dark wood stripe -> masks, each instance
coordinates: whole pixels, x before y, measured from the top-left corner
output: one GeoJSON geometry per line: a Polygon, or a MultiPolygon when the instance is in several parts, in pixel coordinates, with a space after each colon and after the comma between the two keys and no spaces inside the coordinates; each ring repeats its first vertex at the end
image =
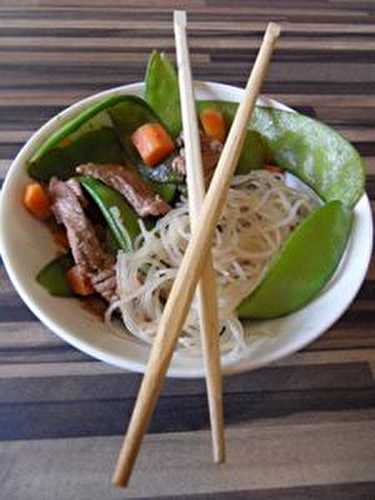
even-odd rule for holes
{"type": "MultiPolygon", "coordinates": [[[[133,406],[134,400],[107,399],[103,400],[79,401],[16,403],[5,403],[0,405],[0,440],[37,439],[110,435],[122,435],[128,424],[133,406]]],[[[344,390],[310,391],[301,398],[301,394],[291,391],[287,394],[273,393],[269,392],[262,396],[255,394],[232,394],[225,396],[225,420],[228,427],[249,424],[262,418],[271,419],[286,419],[291,413],[303,417],[304,413],[370,409],[374,407],[375,388],[359,390],[344,390]]],[[[160,399],[149,429],[149,433],[183,432],[207,429],[208,422],[207,417],[206,396],[170,397],[160,399]]]]}
{"type": "MultiPolygon", "coordinates": [[[[261,369],[251,374],[245,374],[228,377],[224,383],[224,391],[225,395],[236,394],[262,394],[268,392],[275,392],[303,391],[309,387],[313,390],[337,390],[370,389],[373,384],[373,377],[366,363],[342,363],[340,364],[327,364],[320,368],[316,365],[287,367],[288,366],[261,369]]],[[[132,399],[136,396],[141,376],[136,374],[123,373],[93,376],[74,376],[41,378],[35,377],[27,380],[17,377],[0,380],[0,403],[20,403],[41,402],[52,403],[64,401],[94,401],[111,399],[132,399]]],[[[205,380],[176,380],[168,379],[163,390],[163,396],[174,397],[204,396],[205,390],[205,380]]],[[[57,349],[67,348],[65,344],[57,349]]]]}

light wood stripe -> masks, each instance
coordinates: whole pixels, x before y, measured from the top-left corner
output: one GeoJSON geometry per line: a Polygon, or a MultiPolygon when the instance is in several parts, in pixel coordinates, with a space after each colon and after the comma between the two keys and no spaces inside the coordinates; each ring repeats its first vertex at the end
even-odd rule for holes
{"type": "MultiPolygon", "coordinates": [[[[70,67],[84,63],[93,63],[97,66],[108,66],[112,67],[114,71],[125,71],[124,60],[126,60],[127,65],[130,63],[136,63],[143,71],[150,55],[149,51],[133,53],[124,51],[118,52],[114,52],[106,51],[105,57],[99,59],[97,53],[93,52],[71,52],[57,51],[47,52],[40,50],[41,51],[26,52],[22,51],[0,52],[0,63],[6,64],[7,67],[17,66],[21,64],[30,65],[34,63],[66,66],[70,67]]],[[[192,54],[192,63],[200,65],[210,63],[210,54],[192,54]]]]}
{"type": "MultiPolygon", "coordinates": [[[[148,58],[148,53],[141,54],[106,52],[99,61],[96,52],[78,52],[74,53],[58,52],[44,52],[39,50],[31,52],[11,52],[11,58],[8,52],[0,53],[0,62],[6,65],[1,84],[5,86],[11,82],[22,84],[26,75],[19,70],[20,65],[27,65],[28,72],[34,69],[35,74],[28,77],[29,85],[42,84],[50,81],[55,83],[65,80],[70,83],[77,82],[107,81],[110,75],[112,81],[124,82],[123,65],[124,58],[132,62],[133,71],[142,74],[148,58]],[[38,74],[36,70],[42,66],[57,67],[47,81],[43,73],[38,74]],[[76,67],[81,68],[85,65],[85,71],[77,71],[76,67]],[[100,74],[105,69],[105,74],[100,74]]],[[[361,82],[366,78],[375,80],[375,64],[357,63],[349,63],[344,66],[338,62],[309,62],[304,63],[299,62],[300,71],[294,77],[294,82],[313,82],[336,83],[338,79],[342,84],[350,82],[361,82]]],[[[248,61],[246,56],[240,61],[231,61],[229,55],[229,60],[211,62],[211,54],[197,54],[192,59],[195,71],[200,79],[204,79],[208,67],[211,75],[227,75],[237,71],[239,75],[243,74],[248,61]]],[[[281,83],[290,81],[290,61],[273,63],[268,76],[268,81],[281,83]]]]}
{"type": "Polygon", "coordinates": [[[353,128],[340,127],[336,126],[336,130],[342,134],[348,141],[355,142],[373,142],[375,139],[375,130],[373,127],[369,128],[365,127],[360,128],[360,127],[353,128]]]}
{"type": "MultiPolygon", "coordinates": [[[[123,19],[74,19],[72,15],[72,19],[54,19],[53,26],[56,29],[66,28],[71,29],[125,30],[126,29],[142,31],[147,30],[159,32],[164,31],[169,33],[172,25],[172,21],[163,21],[155,20],[151,21],[145,20],[140,21],[123,19]]],[[[311,23],[299,22],[292,23],[280,21],[281,26],[283,31],[283,35],[303,33],[302,34],[310,33],[339,34],[347,33],[350,34],[371,34],[375,33],[375,26],[370,24],[366,25],[356,24],[311,23]]],[[[189,23],[189,31],[201,31],[208,32],[212,31],[233,32],[257,32],[264,31],[266,25],[266,21],[260,22],[249,22],[245,21],[240,23],[231,21],[220,21],[200,22],[193,19],[189,23]]],[[[0,19],[0,27],[4,29],[24,28],[33,29],[47,29],[51,28],[51,21],[47,19],[0,19]]],[[[90,16],[89,10],[86,17],[90,16]]]]}
{"type": "MultiPolygon", "coordinates": [[[[141,49],[167,49],[172,50],[174,47],[173,40],[170,36],[166,38],[161,37],[156,39],[152,38],[129,38],[125,40],[120,38],[76,37],[19,37],[14,38],[4,36],[1,40],[1,44],[3,48],[37,47],[41,48],[46,47],[63,47],[67,45],[71,48],[117,48],[124,49],[128,48],[141,49]]],[[[291,40],[280,40],[279,47],[279,52],[283,50],[292,50],[296,52],[303,51],[354,51],[358,53],[365,52],[372,52],[375,48],[375,42],[366,38],[353,40],[343,37],[327,38],[321,37],[317,40],[306,37],[298,39],[298,44],[291,40]]],[[[206,49],[224,50],[235,49],[243,49],[250,50],[258,49],[260,44],[260,37],[255,39],[250,39],[247,37],[240,37],[228,39],[223,39],[219,37],[205,37],[203,41],[195,38],[190,41],[190,45],[193,49],[202,47],[202,43],[206,49]]]]}
{"type": "MultiPolygon", "coordinates": [[[[229,464],[220,467],[207,463],[207,452],[210,437],[208,432],[198,432],[147,436],[140,454],[136,469],[126,496],[130,498],[150,497],[155,498],[161,495],[171,495],[226,491],[253,490],[260,488],[288,487],[292,485],[335,484],[342,482],[373,481],[374,448],[367,446],[375,431],[375,421],[353,422],[263,427],[255,425],[245,429],[227,429],[229,464]],[[302,463],[309,463],[309,468],[302,468],[302,463]]],[[[1,445],[0,451],[4,463],[12,465],[1,471],[3,478],[2,492],[5,498],[24,498],[27,491],[27,498],[47,498],[52,488],[55,500],[64,500],[68,498],[123,498],[124,493],[110,487],[110,476],[114,455],[120,444],[120,437],[98,437],[73,439],[30,441],[17,441],[1,445]],[[38,467],[47,472],[43,482],[35,481],[35,457],[38,457],[38,467]]]]}

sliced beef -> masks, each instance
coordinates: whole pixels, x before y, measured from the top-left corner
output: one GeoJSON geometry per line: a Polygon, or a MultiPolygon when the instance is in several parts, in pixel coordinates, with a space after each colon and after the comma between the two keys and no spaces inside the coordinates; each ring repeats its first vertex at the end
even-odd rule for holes
{"type": "Polygon", "coordinates": [[[106,253],[103,249],[92,224],[86,216],[79,198],[79,193],[70,180],[66,182],[54,178],[50,180],[49,188],[49,192],[52,202],[52,210],[56,218],[57,222],[65,226],[69,243],[73,256],[74,260],[78,267],[79,271],[90,280],[94,289],[110,302],[116,298],[116,284],[114,266],[114,260],[112,256],[106,253]],[[112,281],[108,281],[111,277],[112,281]]]}
{"type": "MultiPolygon", "coordinates": [[[[224,146],[219,141],[210,138],[200,131],[201,154],[202,154],[203,173],[207,185],[212,177],[224,146]]],[[[177,145],[181,146],[179,151],[179,155],[174,158],[171,164],[172,168],[179,173],[186,174],[186,164],[183,137],[182,133],[177,141],[177,145]]]]}
{"type": "Polygon", "coordinates": [[[80,203],[85,208],[88,204],[86,199],[83,193],[81,185],[76,179],[72,178],[66,181],[65,180],[66,185],[74,192],[80,203]]]}
{"type": "Polygon", "coordinates": [[[88,175],[100,180],[107,185],[121,193],[140,216],[144,217],[149,215],[158,216],[166,214],[171,208],[161,197],[154,192],[150,185],[146,184],[140,175],[136,172],[128,168],[121,165],[111,164],[97,164],[90,163],[78,166],[76,170],[79,174],[88,175]]]}
{"type": "Polygon", "coordinates": [[[109,302],[112,302],[118,298],[117,293],[117,287],[116,274],[114,266],[96,274],[92,275],[91,280],[92,285],[95,290],[103,297],[109,302]]]}
{"type": "Polygon", "coordinates": [[[103,250],[97,237],[93,226],[85,214],[76,192],[70,187],[68,183],[52,178],[49,185],[49,191],[52,202],[52,209],[57,221],[65,226],[69,243],[75,262],[87,272],[93,272],[106,269],[109,263],[109,256],[103,250]]]}

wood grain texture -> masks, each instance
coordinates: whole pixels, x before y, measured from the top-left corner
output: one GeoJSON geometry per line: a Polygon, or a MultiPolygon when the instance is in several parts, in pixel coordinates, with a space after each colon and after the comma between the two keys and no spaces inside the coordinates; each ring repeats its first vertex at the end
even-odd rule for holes
{"type": "MultiPolygon", "coordinates": [[[[308,0],[191,0],[110,0],[104,4],[98,0],[0,0],[0,183],[23,142],[48,119],[74,101],[110,87],[141,80],[150,48],[163,48],[173,57],[172,9],[188,8],[194,77],[243,86],[264,27],[271,18],[282,25],[283,37],[263,92],[335,127],[353,142],[365,158],[368,168],[367,190],[374,206],[375,198],[375,3],[370,1],[308,0]]],[[[325,335],[299,353],[252,373],[224,379],[225,420],[227,424],[228,464],[219,469],[211,464],[209,422],[204,381],[167,380],[128,495],[137,498],[179,498],[184,500],[301,499],[339,500],[375,498],[375,321],[375,263],[373,259],[365,283],[353,305],[325,335]]],[[[1,497],[12,500],[125,498],[123,493],[111,489],[110,478],[123,430],[124,418],[128,422],[141,377],[107,366],[70,347],[40,324],[19,298],[0,265],[0,463],[1,497]]]]}

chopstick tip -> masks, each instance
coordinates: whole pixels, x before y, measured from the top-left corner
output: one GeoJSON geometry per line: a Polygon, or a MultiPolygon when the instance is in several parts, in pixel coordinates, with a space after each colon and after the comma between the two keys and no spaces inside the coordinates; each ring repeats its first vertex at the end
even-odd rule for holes
{"type": "Polygon", "coordinates": [[[174,23],[182,27],[186,27],[187,22],[187,18],[186,11],[180,10],[175,10],[174,13],[174,23]]]}
{"type": "Polygon", "coordinates": [[[281,30],[281,26],[278,24],[273,22],[269,22],[267,26],[267,32],[272,38],[276,39],[279,37],[281,30]]]}
{"type": "Polygon", "coordinates": [[[128,482],[129,478],[128,475],[124,476],[125,475],[121,472],[123,471],[118,471],[116,470],[112,478],[112,485],[118,488],[125,488],[128,486],[128,482]]]}

